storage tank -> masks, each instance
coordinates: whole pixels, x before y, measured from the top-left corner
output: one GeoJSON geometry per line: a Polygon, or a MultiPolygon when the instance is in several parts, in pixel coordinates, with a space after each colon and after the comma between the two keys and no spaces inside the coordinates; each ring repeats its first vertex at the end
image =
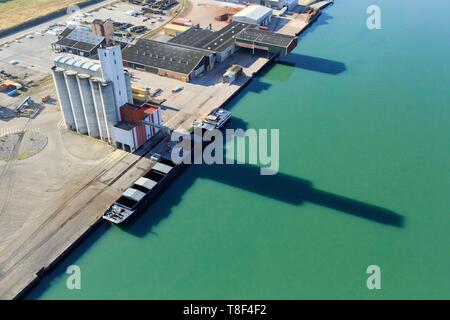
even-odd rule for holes
{"type": "Polygon", "coordinates": [[[85,116],[78,85],[77,77],[77,73],[73,71],[65,71],[65,78],[72,108],[76,124],[77,130],[80,134],[86,134],[88,133],[86,121],[85,116]]]}
{"type": "Polygon", "coordinates": [[[100,87],[100,93],[104,108],[105,116],[107,124],[108,136],[111,144],[114,140],[112,134],[114,125],[118,123],[118,118],[117,111],[115,107],[115,100],[114,95],[113,86],[111,82],[103,82],[99,85],[100,87]]]}
{"type": "Polygon", "coordinates": [[[125,75],[125,79],[126,87],[127,91],[128,103],[133,103],[133,96],[132,92],[131,81],[130,76],[128,72],[125,72],[124,75],[125,75]]]}
{"type": "Polygon", "coordinates": [[[100,137],[100,133],[98,125],[96,112],[93,99],[92,92],[90,86],[89,76],[87,75],[79,74],[78,77],[79,88],[81,96],[83,106],[85,113],[86,120],[88,128],[88,132],[90,136],[96,138],[100,137]]]}
{"type": "Polygon", "coordinates": [[[59,102],[60,103],[64,121],[67,128],[71,130],[76,130],[76,126],[73,113],[65,80],[64,74],[64,70],[59,68],[52,68],[52,72],[59,102]]]}
{"type": "Polygon", "coordinates": [[[103,102],[101,97],[100,86],[99,88],[100,82],[100,81],[94,78],[90,80],[92,93],[94,104],[96,110],[97,120],[99,131],[100,137],[103,141],[108,139],[108,131],[106,125],[106,119],[104,113],[103,102]]]}

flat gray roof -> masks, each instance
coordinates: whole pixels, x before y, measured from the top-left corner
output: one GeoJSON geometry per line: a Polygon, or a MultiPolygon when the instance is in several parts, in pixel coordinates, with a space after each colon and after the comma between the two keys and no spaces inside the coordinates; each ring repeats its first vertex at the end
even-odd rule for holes
{"type": "Polygon", "coordinates": [[[247,28],[240,33],[237,37],[237,40],[241,40],[245,41],[256,42],[274,46],[286,48],[290,45],[292,41],[294,41],[296,37],[277,33],[265,30],[261,30],[257,28],[247,28]]]}
{"type": "Polygon", "coordinates": [[[89,52],[93,50],[103,42],[105,38],[101,36],[98,36],[92,33],[91,30],[84,27],[78,27],[74,28],[67,28],[59,35],[60,39],[54,43],[61,46],[62,46],[89,52]]]}
{"type": "Polygon", "coordinates": [[[141,65],[169,70],[184,74],[190,74],[199,64],[205,56],[205,53],[194,49],[182,47],[175,44],[161,42],[145,39],[139,39],[135,45],[131,45],[123,50],[122,54],[124,61],[141,65]]]}
{"type": "Polygon", "coordinates": [[[128,188],[122,195],[133,200],[137,201],[137,202],[141,200],[145,195],[146,194],[142,192],[133,188],[128,188]]]}
{"type": "Polygon", "coordinates": [[[208,40],[215,32],[208,29],[204,29],[195,27],[193,27],[185,31],[170,39],[169,42],[197,48],[202,48],[206,44],[208,40]]]}
{"type": "Polygon", "coordinates": [[[158,183],[150,179],[144,177],[140,177],[134,184],[142,186],[150,190],[158,183]]]}
{"type": "Polygon", "coordinates": [[[213,31],[206,29],[202,29],[193,27],[171,39],[169,42],[196,48],[218,52],[225,50],[233,41],[240,32],[250,26],[249,24],[237,22],[233,22],[218,31],[213,31]]]}
{"type": "Polygon", "coordinates": [[[171,171],[173,167],[171,167],[171,166],[158,162],[152,167],[152,169],[166,174],[170,172],[170,169],[171,171]]]}

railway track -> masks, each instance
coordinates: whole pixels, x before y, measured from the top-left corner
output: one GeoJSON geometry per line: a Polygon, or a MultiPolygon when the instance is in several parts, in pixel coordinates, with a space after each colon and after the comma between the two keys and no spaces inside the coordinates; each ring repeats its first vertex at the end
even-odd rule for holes
{"type": "MultiPolygon", "coordinates": [[[[6,262],[0,264],[0,274],[3,279],[14,270],[16,266],[28,258],[40,248],[43,246],[55,236],[68,221],[72,220],[76,217],[103,192],[112,185],[138,163],[141,159],[145,157],[152,151],[152,146],[136,159],[133,161],[114,178],[106,183],[100,181],[100,178],[116,166],[128,154],[126,154],[110,168],[104,171],[78,189],[73,195],[66,200],[55,210],[52,213],[18,248],[11,253],[5,261],[8,261],[13,255],[14,257],[16,251],[21,251],[27,243],[31,243],[53,219],[59,215],[71,202],[90,186],[96,183],[104,184],[98,191],[91,195],[88,201],[67,218],[43,239],[30,248],[27,249],[25,254],[12,265],[5,269],[6,262]]],[[[163,139],[164,137],[161,138],[155,145],[159,144],[163,139]]]]}

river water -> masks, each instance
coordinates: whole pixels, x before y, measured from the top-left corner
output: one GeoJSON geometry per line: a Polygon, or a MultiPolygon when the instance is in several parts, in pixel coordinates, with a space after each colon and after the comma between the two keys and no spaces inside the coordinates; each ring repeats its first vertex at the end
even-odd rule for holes
{"type": "Polygon", "coordinates": [[[252,166],[192,166],[142,215],[131,225],[123,228],[102,225],[40,282],[26,298],[53,299],[133,298],[165,299],[360,298],[450,298],[450,86],[449,0],[431,0],[425,4],[414,0],[336,0],[335,5],[328,7],[312,28],[302,35],[296,50],[281,63],[268,68],[228,105],[233,113],[232,127],[277,128],[280,133],[280,174],[269,177],[259,176],[252,166]],[[81,290],[67,290],[65,269],[74,263],[81,268],[81,290]],[[368,30],[366,8],[374,3],[381,8],[381,30],[368,30]],[[381,268],[381,290],[368,290],[366,269],[371,264],[381,268]]]}

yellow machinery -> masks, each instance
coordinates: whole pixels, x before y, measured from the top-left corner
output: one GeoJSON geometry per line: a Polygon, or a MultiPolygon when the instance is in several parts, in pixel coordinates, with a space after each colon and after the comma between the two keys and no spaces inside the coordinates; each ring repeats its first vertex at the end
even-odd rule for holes
{"type": "Polygon", "coordinates": [[[148,100],[149,98],[149,90],[147,89],[134,86],[132,86],[132,91],[133,99],[135,100],[144,102],[148,100]]]}

